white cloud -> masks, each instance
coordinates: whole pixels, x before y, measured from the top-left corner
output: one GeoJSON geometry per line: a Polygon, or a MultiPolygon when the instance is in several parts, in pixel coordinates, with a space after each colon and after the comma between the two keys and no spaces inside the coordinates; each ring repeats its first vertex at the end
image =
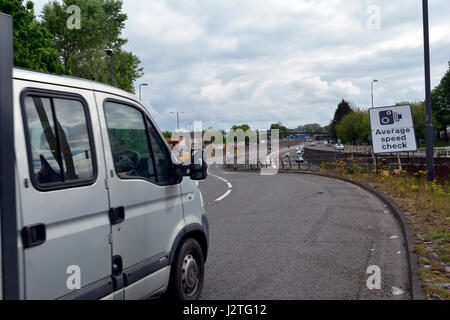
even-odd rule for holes
{"type": "MultiPolygon", "coordinates": [[[[246,122],[258,127],[279,121],[292,127],[311,122],[318,122],[325,126],[332,117],[338,102],[344,97],[362,108],[370,105],[370,81],[378,78],[375,90],[376,105],[387,105],[406,100],[413,101],[422,100],[424,95],[422,15],[420,1],[402,0],[233,0],[221,1],[199,0],[124,0],[124,10],[129,16],[125,35],[129,40],[127,48],[141,57],[146,74],[141,82],[151,82],[151,86],[143,89],[144,102],[153,106],[156,119],[164,129],[174,129],[175,123],[174,116],[169,114],[168,109],[188,112],[180,121],[204,120],[206,126],[225,128],[238,123],[246,122]],[[378,5],[381,11],[380,30],[367,29],[367,7],[378,5]]],[[[435,86],[448,68],[447,63],[450,58],[450,22],[448,15],[450,4],[449,0],[432,0],[430,4],[430,31],[432,67],[432,81],[435,86]]]]}

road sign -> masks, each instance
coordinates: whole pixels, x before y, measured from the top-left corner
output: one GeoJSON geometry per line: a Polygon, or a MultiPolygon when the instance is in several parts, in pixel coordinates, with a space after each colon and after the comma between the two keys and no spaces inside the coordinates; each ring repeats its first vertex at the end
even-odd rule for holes
{"type": "Polygon", "coordinates": [[[394,106],[369,109],[370,122],[372,135],[372,144],[374,153],[391,153],[402,152],[417,151],[417,146],[411,109],[411,105],[405,105],[403,106],[394,106]]]}

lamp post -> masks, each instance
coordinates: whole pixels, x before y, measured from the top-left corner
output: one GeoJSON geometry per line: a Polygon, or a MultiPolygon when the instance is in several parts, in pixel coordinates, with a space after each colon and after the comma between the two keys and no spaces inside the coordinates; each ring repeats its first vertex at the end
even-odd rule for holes
{"type": "Polygon", "coordinates": [[[170,114],[176,114],[177,116],[177,123],[178,133],[180,130],[179,115],[181,114],[185,114],[185,112],[170,112],[170,114]]]}
{"type": "Polygon", "coordinates": [[[371,83],[371,96],[372,104],[372,108],[374,108],[374,83],[378,82],[378,80],[373,80],[371,83]]]}
{"type": "Polygon", "coordinates": [[[423,21],[424,43],[424,56],[425,78],[425,95],[426,117],[426,160],[428,176],[428,181],[434,181],[434,156],[433,135],[434,133],[432,121],[431,89],[430,70],[430,55],[429,32],[428,7],[428,0],[422,0],[423,8],[423,21]]]}
{"type": "Polygon", "coordinates": [[[146,83],[143,83],[139,85],[139,97],[140,101],[142,101],[141,94],[141,87],[143,86],[147,86],[150,84],[146,83]]]}
{"type": "Polygon", "coordinates": [[[126,20],[123,18],[111,18],[109,22],[109,44],[110,48],[106,49],[105,52],[110,58],[110,69],[111,85],[114,86],[114,81],[113,64],[113,60],[114,50],[112,47],[112,25],[110,25],[114,22],[123,22],[126,20]]]}

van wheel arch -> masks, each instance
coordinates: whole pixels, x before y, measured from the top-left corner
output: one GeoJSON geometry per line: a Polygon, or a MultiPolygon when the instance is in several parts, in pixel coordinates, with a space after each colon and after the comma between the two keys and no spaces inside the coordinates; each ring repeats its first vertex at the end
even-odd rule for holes
{"type": "Polygon", "coordinates": [[[169,263],[171,266],[174,260],[177,250],[181,243],[183,243],[185,239],[192,238],[196,240],[200,245],[203,255],[205,263],[207,259],[208,247],[208,241],[206,236],[203,230],[203,227],[199,224],[191,224],[193,225],[186,226],[177,236],[172,246],[170,253],[169,259],[169,263]]]}

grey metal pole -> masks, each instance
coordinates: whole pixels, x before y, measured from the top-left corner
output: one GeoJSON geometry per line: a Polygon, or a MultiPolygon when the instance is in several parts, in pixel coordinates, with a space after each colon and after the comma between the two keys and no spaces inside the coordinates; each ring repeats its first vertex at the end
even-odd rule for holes
{"type": "Polygon", "coordinates": [[[372,80],[371,85],[371,92],[372,104],[372,108],[374,108],[374,83],[378,82],[378,80],[374,79],[376,80],[372,80]]]}
{"type": "Polygon", "coordinates": [[[372,108],[374,108],[374,102],[373,87],[373,83],[374,83],[372,80],[371,85],[371,94],[372,108]]]}
{"type": "Polygon", "coordinates": [[[113,66],[113,53],[111,53],[110,58],[110,67],[111,81],[111,85],[114,86],[114,81],[113,66]]]}
{"type": "MultiPolygon", "coordinates": [[[[113,65],[113,50],[112,52],[111,50],[110,56],[110,69],[111,85],[114,86],[114,82],[113,65]]],[[[109,25],[109,45],[110,49],[112,50],[112,29],[111,24],[112,22],[110,20],[109,25]]]]}
{"type": "Polygon", "coordinates": [[[433,135],[434,133],[432,121],[431,91],[430,68],[430,56],[429,33],[428,4],[428,0],[422,0],[423,4],[423,18],[424,40],[424,48],[425,82],[425,90],[426,124],[426,160],[428,175],[428,181],[434,181],[434,156],[433,135]]]}
{"type": "Polygon", "coordinates": [[[139,84],[139,100],[142,101],[141,94],[141,87],[143,86],[147,86],[150,84],[146,83],[143,83],[139,84]]]}

